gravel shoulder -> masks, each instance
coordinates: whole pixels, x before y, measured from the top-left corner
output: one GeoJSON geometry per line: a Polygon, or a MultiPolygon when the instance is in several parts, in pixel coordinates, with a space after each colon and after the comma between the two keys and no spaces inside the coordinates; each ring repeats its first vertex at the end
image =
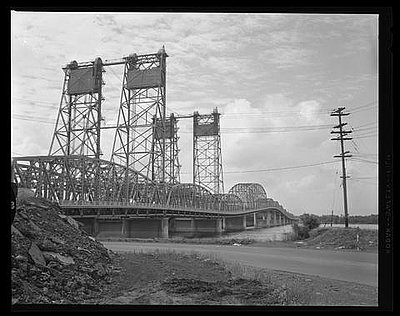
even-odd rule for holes
{"type": "Polygon", "coordinates": [[[121,253],[118,257],[118,264],[121,268],[121,272],[115,277],[108,289],[104,291],[102,298],[85,301],[84,304],[143,305],[219,305],[270,306],[377,306],[378,295],[376,287],[306,275],[266,269],[261,269],[235,264],[228,264],[217,259],[194,253],[162,252],[153,252],[121,253]]]}

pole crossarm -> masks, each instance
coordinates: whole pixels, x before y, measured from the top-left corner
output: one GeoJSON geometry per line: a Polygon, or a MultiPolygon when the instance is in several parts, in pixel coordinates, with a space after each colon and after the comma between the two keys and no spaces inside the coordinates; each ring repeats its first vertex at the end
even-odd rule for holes
{"type": "Polygon", "coordinates": [[[331,140],[340,140],[338,141],[345,140],[351,140],[354,138],[346,137],[340,137],[338,138],[331,138],[331,140]]]}

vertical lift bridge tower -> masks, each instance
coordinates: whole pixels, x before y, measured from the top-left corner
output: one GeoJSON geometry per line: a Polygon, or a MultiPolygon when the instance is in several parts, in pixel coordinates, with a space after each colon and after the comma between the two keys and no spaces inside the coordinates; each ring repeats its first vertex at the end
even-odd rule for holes
{"type": "MultiPolygon", "coordinates": [[[[166,117],[166,60],[168,56],[163,46],[157,53],[141,55],[132,54],[125,58],[123,80],[118,119],[114,140],[111,160],[137,171],[154,181],[173,184],[179,182],[179,171],[177,138],[177,122],[174,116],[166,117]]],[[[127,179],[127,190],[129,190],[129,179],[127,179]]]]}
{"type": "Polygon", "coordinates": [[[193,117],[193,184],[202,186],[206,188],[213,194],[223,194],[224,192],[221,149],[220,130],[220,114],[217,109],[214,109],[213,113],[201,115],[197,112],[194,112],[193,117]]]}

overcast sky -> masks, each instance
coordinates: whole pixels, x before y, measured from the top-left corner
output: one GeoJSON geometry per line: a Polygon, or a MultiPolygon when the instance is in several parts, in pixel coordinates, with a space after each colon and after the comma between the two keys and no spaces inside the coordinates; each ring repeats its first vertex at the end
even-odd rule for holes
{"type": "MultiPolygon", "coordinates": [[[[368,215],[377,212],[378,89],[377,61],[378,15],[271,14],[147,13],[46,13],[18,12],[11,14],[12,100],[12,156],[47,155],[58,111],[64,74],[61,68],[70,61],[92,61],[98,56],[104,60],[120,58],[133,53],[141,54],[154,53],[164,45],[169,56],[167,60],[167,107],[169,112],[189,114],[196,110],[203,114],[211,113],[216,106],[221,113],[221,134],[225,192],[238,182],[256,182],[262,184],[270,197],[278,201],[289,211],[297,215],[305,213],[324,214],[343,214],[340,161],[332,156],[339,153],[339,143],[330,140],[332,127],[337,124],[337,118],[329,115],[333,109],[343,105],[351,114],[344,119],[353,130],[353,141],[347,141],[345,146],[354,156],[347,162],[348,172],[349,215],[368,215]]],[[[106,67],[103,112],[106,125],[115,125],[121,93],[122,66],[106,67]]],[[[188,119],[179,121],[179,144],[182,169],[181,182],[191,182],[192,122],[188,119]]],[[[102,135],[103,158],[109,159],[114,135],[112,130],[105,130],[102,135]]]]}

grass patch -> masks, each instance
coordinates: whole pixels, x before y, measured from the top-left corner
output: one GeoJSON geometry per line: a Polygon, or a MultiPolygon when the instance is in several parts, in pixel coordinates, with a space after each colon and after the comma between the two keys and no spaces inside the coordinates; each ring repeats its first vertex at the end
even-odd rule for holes
{"type": "Polygon", "coordinates": [[[361,250],[376,249],[378,245],[378,232],[374,230],[370,230],[357,228],[324,227],[322,228],[317,228],[310,231],[310,237],[304,241],[306,241],[308,245],[317,245],[321,247],[327,247],[345,249],[352,249],[361,250]]]}

